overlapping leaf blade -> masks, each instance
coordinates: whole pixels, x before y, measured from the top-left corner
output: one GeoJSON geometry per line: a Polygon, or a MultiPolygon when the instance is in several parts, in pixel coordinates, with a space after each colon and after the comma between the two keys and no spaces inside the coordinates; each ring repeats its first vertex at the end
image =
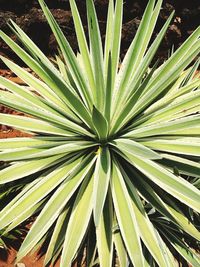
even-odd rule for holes
{"type": "Polygon", "coordinates": [[[100,217],[102,217],[102,212],[104,207],[105,201],[107,195],[109,183],[110,182],[111,170],[111,162],[110,153],[108,149],[106,148],[102,148],[104,149],[99,148],[99,154],[97,158],[97,161],[94,174],[94,186],[93,190],[94,200],[94,221],[96,226],[98,226],[99,225],[100,217]]]}
{"type": "MultiPolygon", "coordinates": [[[[45,206],[31,229],[28,234],[21,247],[18,253],[18,261],[29,252],[37,243],[44,234],[50,227],[54,222],[65,206],[72,196],[73,194],[85,177],[90,169],[93,161],[88,164],[88,159],[92,159],[90,157],[86,159],[74,169],[68,177],[64,176],[67,178],[62,184],[56,191],[45,206]]],[[[69,169],[69,164],[68,167],[69,169]]]]}
{"type": "Polygon", "coordinates": [[[89,178],[89,182],[86,178],[86,180],[82,185],[78,194],[75,202],[73,207],[72,214],[70,218],[66,233],[61,260],[61,266],[70,266],[75,255],[77,250],[79,247],[83,238],[84,238],[90,219],[92,211],[92,205],[93,207],[92,199],[93,177],[92,179],[90,175],[89,178]],[[79,219],[82,218],[82,220],[79,219]]]}
{"type": "Polygon", "coordinates": [[[200,192],[193,186],[188,182],[182,178],[181,177],[177,177],[173,174],[156,163],[150,160],[145,160],[143,159],[129,154],[128,157],[130,162],[135,166],[143,173],[161,187],[164,187],[167,192],[171,194],[182,202],[189,206],[193,209],[199,212],[200,209],[199,204],[200,192]]]}
{"type": "Polygon", "coordinates": [[[112,199],[110,190],[109,189],[107,200],[105,203],[104,209],[101,216],[99,224],[97,227],[96,231],[97,239],[97,244],[99,257],[100,265],[103,267],[110,267],[112,266],[113,258],[113,237],[112,233],[113,219],[113,214],[112,199]]]}
{"type": "Polygon", "coordinates": [[[97,108],[101,111],[103,110],[104,106],[103,100],[105,96],[105,84],[103,72],[103,52],[101,38],[100,31],[97,19],[97,17],[93,1],[91,0],[86,0],[87,10],[88,27],[90,39],[90,49],[92,56],[92,64],[94,73],[95,81],[95,104],[97,108]]]}
{"type": "Polygon", "coordinates": [[[112,191],[114,206],[119,227],[123,239],[130,258],[133,263],[137,266],[144,266],[144,260],[142,256],[142,250],[140,241],[138,223],[135,216],[131,203],[130,197],[121,173],[118,166],[114,165],[113,164],[112,183],[112,191]]]}

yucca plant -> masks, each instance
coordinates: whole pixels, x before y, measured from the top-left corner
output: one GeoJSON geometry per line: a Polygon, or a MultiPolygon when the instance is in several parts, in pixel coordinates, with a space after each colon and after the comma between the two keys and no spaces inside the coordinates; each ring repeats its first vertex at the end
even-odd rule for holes
{"type": "Polygon", "coordinates": [[[200,79],[195,74],[198,67],[198,62],[186,69],[197,56],[200,51],[200,26],[159,68],[157,62],[154,66],[150,65],[174,14],[171,14],[154,41],[150,43],[151,38],[163,1],[150,0],[147,6],[138,30],[120,66],[120,49],[123,9],[123,0],[109,1],[105,46],[103,47],[93,0],[86,0],[89,37],[88,44],[75,1],[70,2],[79,48],[76,56],[43,0],[38,0],[58,43],[60,55],[56,57],[56,64],[48,59],[31,40],[14,22],[10,20],[10,27],[17,36],[24,48],[22,48],[1,31],[0,36],[36,75],[31,74],[8,59],[1,57],[4,63],[27,84],[26,88],[1,77],[0,85],[8,90],[0,92],[0,103],[29,115],[24,116],[0,114],[1,123],[32,134],[31,137],[0,140],[0,160],[9,163],[0,173],[0,183],[21,188],[18,194],[0,211],[0,229],[7,233],[31,216],[35,216],[35,221],[18,252],[17,261],[21,260],[28,252],[40,246],[44,241],[49,240],[45,261],[45,266],[55,261],[61,253],[61,267],[68,267],[79,254],[85,257],[87,266],[98,264],[102,267],[112,266],[117,257],[120,266],[176,266],[173,254],[177,253],[194,267],[200,266],[199,259],[193,250],[188,247],[187,240],[200,240],[199,226],[200,196],[199,188],[200,162],[200,79]]]}

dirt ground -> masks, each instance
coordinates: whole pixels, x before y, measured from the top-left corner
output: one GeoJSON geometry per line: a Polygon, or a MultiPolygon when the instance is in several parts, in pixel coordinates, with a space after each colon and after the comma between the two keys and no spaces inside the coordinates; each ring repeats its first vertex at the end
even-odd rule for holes
{"type": "MultiPolygon", "coordinates": [[[[17,265],[15,264],[16,250],[13,248],[12,248],[7,252],[4,250],[0,250],[0,267],[43,267],[44,256],[40,257],[37,253],[29,254],[21,260],[19,264],[17,265]],[[24,265],[21,264],[23,263],[24,265]]],[[[60,266],[59,261],[54,265],[54,267],[58,267],[60,266]]]]}

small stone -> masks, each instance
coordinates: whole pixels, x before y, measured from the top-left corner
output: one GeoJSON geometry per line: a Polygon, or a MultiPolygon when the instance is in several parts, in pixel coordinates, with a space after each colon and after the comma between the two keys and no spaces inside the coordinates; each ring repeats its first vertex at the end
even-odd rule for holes
{"type": "Polygon", "coordinates": [[[15,267],[26,267],[24,263],[17,263],[15,267]]]}

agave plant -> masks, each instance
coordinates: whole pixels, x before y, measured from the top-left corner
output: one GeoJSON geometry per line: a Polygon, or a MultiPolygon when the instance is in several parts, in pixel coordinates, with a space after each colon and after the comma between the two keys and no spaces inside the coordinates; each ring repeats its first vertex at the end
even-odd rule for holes
{"type": "Polygon", "coordinates": [[[86,0],[89,37],[88,44],[75,0],[69,0],[71,7],[79,48],[77,56],[73,51],[50,11],[43,0],[38,0],[58,43],[60,54],[56,59],[56,63],[49,60],[22,30],[11,20],[9,24],[24,48],[22,48],[1,31],[0,36],[36,75],[32,75],[22,68],[6,58],[1,57],[4,63],[27,84],[26,88],[1,77],[0,85],[8,90],[0,92],[0,103],[29,115],[24,116],[0,114],[0,123],[28,132],[30,137],[7,139],[0,140],[0,160],[9,164],[0,171],[0,183],[12,187],[14,182],[21,190],[0,212],[0,229],[7,233],[31,216],[35,216],[35,221],[22,244],[17,257],[17,261],[21,260],[27,253],[41,245],[44,241],[49,240],[45,261],[45,265],[52,263],[61,255],[60,267],[69,267],[78,255],[84,255],[88,267],[99,263],[101,267],[111,267],[117,256],[120,266],[176,266],[173,255],[177,253],[194,267],[199,265],[199,257],[188,247],[187,240],[200,240],[199,228],[200,194],[198,186],[200,174],[200,89],[200,79],[195,74],[198,67],[198,61],[191,67],[187,68],[200,52],[200,27],[160,66],[151,64],[153,58],[173,17],[172,13],[153,42],[150,42],[163,1],[150,0],[147,6],[138,30],[120,66],[120,50],[123,8],[123,0],[109,1],[106,35],[104,49],[102,43],[95,7],[92,0],[86,0]]]}

